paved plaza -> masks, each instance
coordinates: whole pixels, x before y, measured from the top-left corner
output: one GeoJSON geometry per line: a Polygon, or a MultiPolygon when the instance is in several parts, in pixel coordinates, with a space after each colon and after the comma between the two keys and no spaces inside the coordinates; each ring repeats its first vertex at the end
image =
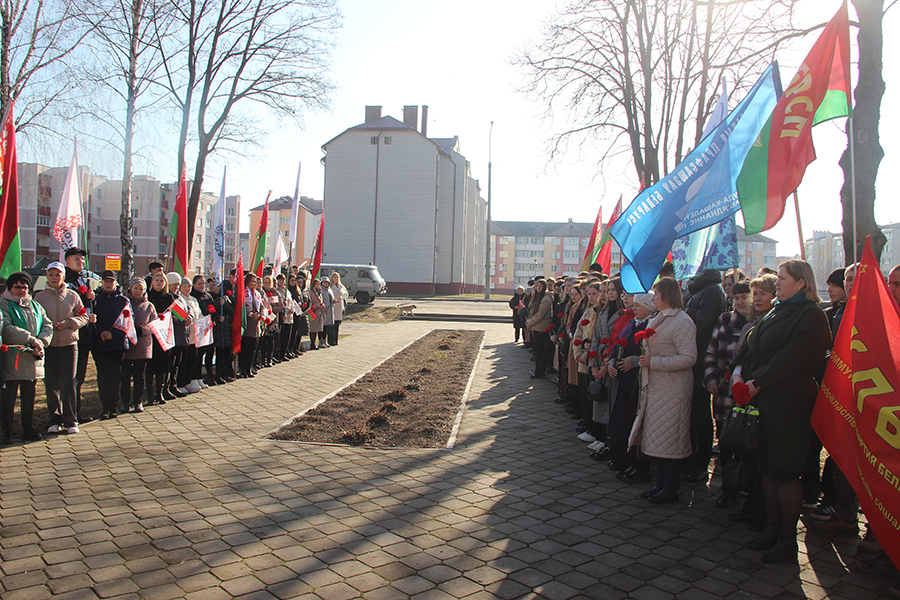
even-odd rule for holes
{"type": "MultiPolygon", "coordinates": [[[[529,380],[529,353],[512,344],[512,326],[492,323],[440,323],[407,320],[384,324],[344,324],[340,345],[260,372],[256,378],[219,386],[140,414],[83,426],[81,434],[0,449],[0,596],[4,600],[127,598],[163,599],[276,598],[344,599],[631,598],[643,599],[792,598],[872,600],[891,597],[892,573],[862,571],[857,560],[858,536],[802,534],[800,564],[761,565],[758,553],[742,549],[755,533],[726,519],[729,511],[714,508],[720,480],[684,487],[678,504],[654,507],[637,496],[648,486],[628,486],[588,456],[587,445],[575,439],[573,423],[554,401],[556,387],[548,380],[529,380]],[[486,338],[454,449],[371,449],[268,441],[266,434],[324,396],[336,391],[432,328],[460,327],[485,330],[486,338]]],[[[479,308],[452,306],[446,310],[508,311],[504,305],[470,303],[479,308]]]]}

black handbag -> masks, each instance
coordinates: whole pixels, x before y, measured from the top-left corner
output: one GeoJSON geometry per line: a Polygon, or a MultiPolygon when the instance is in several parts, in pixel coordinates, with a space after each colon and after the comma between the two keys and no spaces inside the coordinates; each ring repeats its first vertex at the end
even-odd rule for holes
{"type": "Polygon", "coordinates": [[[596,402],[600,402],[606,399],[602,396],[603,388],[603,384],[598,381],[591,381],[588,385],[588,396],[591,401],[596,402]]]}
{"type": "Polygon", "coordinates": [[[760,454],[763,448],[762,418],[757,407],[749,404],[744,406],[736,405],[726,417],[724,427],[719,437],[720,445],[737,452],[749,454],[760,454]]]}

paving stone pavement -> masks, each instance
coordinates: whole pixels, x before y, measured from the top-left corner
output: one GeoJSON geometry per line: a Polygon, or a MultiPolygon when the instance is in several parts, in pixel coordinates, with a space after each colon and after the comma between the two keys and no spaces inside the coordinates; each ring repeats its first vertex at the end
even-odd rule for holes
{"type": "Polygon", "coordinates": [[[801,533],[800,564],[763,566],[757,553],[742,548],[754,533],[728,523],[727,512],[714,508],[719,483],[684,488],[679,504],[653,507],[637,497],[644,487],[627,486],[587,456],[586,445],[575,439],[571,420],[552,401],[556,388],[549,380],[530,381],[528,353],[513,344],[510,325],[461,323],[457,326],[487,331],[457,443],[453,449],[383,450],[278,442],[263,439],[267,433],[308,406],[362,374],[423,333],[449,324],[408,320],[385,324],[344,324],[340,345],[263,371],[256,378],[219,386],[143,413],[83,426],[81,434],[0,449],[0,597],[5,600],[124,598],[167,599],[269,598],[376,599],[588,598],[687,599],[724,598],[825,598],[870,599],[888,597],[893,575],[862,573],[856,561],[858,535],[823,536],[801,533]]]}

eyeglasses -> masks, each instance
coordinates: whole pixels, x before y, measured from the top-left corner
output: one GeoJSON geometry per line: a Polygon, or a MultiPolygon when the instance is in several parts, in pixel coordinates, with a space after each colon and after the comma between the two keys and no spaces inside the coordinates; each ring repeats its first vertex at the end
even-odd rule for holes
{"type": "Polygon", "coordinates": [[[10,289],[16,289],[25,290],[29,289],[27,285],[14,285],[10,287],[12,288],[10,289]]]}

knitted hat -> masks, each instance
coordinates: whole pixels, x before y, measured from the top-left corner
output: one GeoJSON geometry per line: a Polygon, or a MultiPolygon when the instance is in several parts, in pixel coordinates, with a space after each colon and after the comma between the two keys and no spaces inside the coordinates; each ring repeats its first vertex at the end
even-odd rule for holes
{"type": "Polygon", "coordinates": [[[833,284],[839,287],[844,288],[845,273],[845,268],[840,268],[835,270],[827,277],[826,282],[828,284],[833,284]]]}
{"type": "Polygon", "coordinates": [[[646,293],[638,294],[634,294],[634,303],[643,307],[652,312],[655,312],[656,310],[653,304],[653,299],[656,293],[652,290],[646,293]]]}
{"type": "Polygon", "coordinates": [[[174,272],[171,272],[166,274],[167,281],[168,285],[179,284],[181,280],[181,276],[174,272]]]}

